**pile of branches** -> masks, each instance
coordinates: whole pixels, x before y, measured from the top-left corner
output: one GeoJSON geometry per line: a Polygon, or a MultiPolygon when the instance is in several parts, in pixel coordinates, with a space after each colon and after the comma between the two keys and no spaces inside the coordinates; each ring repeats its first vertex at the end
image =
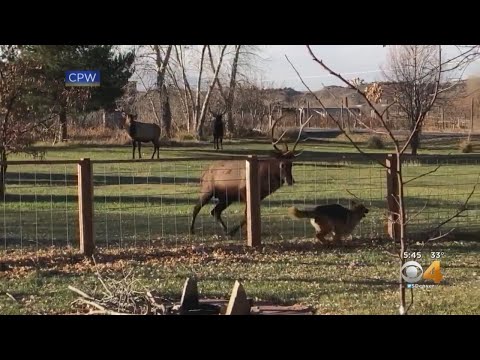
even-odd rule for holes
{"type": "Polygon", "coordinates": [[[105,280],[97,271],[97,276],[101,286],[101,295],[93,296],[79,289],[72,286],[68,286],[69,289],[81,296],[72,302],[72,306],[76,306],[80,305],[84,310],[88,310],[87,315],[164,315],[180,313],[180,306],[174,304],[172,300],[167,298],[162,297],[155,291],[140,291],[136,290],[138,282],[132,275],[132,270],[118,280],[110,278],[105,280]]]}

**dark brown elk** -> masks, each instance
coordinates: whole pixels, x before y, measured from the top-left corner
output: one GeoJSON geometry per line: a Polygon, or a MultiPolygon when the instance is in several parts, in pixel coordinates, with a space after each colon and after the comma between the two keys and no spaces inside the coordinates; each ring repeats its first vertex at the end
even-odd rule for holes
{"type": "Polygon", "coordinates": [[[223,149],[224,126],[224,123],[222,118],[225,113],[225,111],[221,113],[217,113],[210,111],[210,112],[213,117],[212,131],[214,140],[214,149],[216,150],[223,149]]]}
{"type": "Polygon", "coordinates": [[[159,158],[160,138],[160,128],[157,124],[151,123],[145,123],[137,121],[137,115],[129,114],[122,112],[123,127],[126,129],[132,141],[133,153],[133,159],[135,159],[135,151],[136,143],[138,146],[138,154],[141,159],[141,143],[153,142],[154,147],[154,151],[151,157],[153,159],[156,152],[157,154],[157,159],[159,158]]]}
{"type": "MultiPolygon", "coordinates": [[[[210,213],[222,227],[226,234],[232,236],[241,228],[246,224],[246,205],[245,208],[245,214],[241,223],[228,231],[227,227],[221,217],[221,213],[230,205],[235,202],[241,202],[245,203],[246,197],[246,164],[245,160],[221,160],[213,162],[210,166],[202,175],[200,181],[201,193],[199,201],[193,210],[190,233],[194,235],[194,226],[196,217],[203,206],[207,204],[212,198],[218,199],[217,204],[210,213]]],[[[274,129],[278,122],[281,118],[275,121],[271,130],[272,144],[275,151],[273,158],[263,159],[258,162],[258,176],[260,180],[260,198],[262,200],[280,188],[285,182],[290,186],[294,184],[292,172],[292,160],[301,153],[295,154],[295,149],[299,141],[303,128],[311,118],[311,117],[300,127],[296,141],[291,150],[288,149],[288,145],[284,142],[284,150],[280,150],[277,145],[287,132],[285,131],[277,141],[274,137],[274,129]]]]}

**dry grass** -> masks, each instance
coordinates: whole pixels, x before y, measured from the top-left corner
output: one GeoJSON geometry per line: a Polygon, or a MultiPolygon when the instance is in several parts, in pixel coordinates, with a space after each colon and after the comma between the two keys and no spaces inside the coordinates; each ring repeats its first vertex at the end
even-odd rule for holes
{"type": "Polygon", "coordinates": [[[111,129],[101,126],[97,127],[84,128],[78,127],[69,127],[69,135],[70,143],[89,144],[101,144],[124,145],[130,143],[130,139],[127,132],[121,129],[111,129]]]}
{"type": "Polygon", "coordinates": [[[196,140],[196,136],[192,134],[187,132],[188,131],[177,131],[175,135],[175,138],[178,140],[182,141],[189,140],[196,140]]]}
{"type": "Polygon", "coordinates": [[[473,145],[469,140],[465,140],[460,143],[460,149],[462,153],[471,153],[474,151],[473,146],[473,145]]]}

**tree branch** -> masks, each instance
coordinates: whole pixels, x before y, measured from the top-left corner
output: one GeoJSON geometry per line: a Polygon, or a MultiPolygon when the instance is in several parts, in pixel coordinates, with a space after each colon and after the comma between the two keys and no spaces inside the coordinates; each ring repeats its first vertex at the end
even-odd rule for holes
{"type": "MultiPolygon", "coordinates": [[[[336,123],[340,130],[360,153],[373,160],[380,164],[383,168],[389,168],[383,163],[369,154],[365,152],[361,149],[359,147],[353,140],[350,136],[344,129],[337,119],[334,118],[327,110],[323,103],[304,81],[302,77],[286,55],[284,55],[300,79],[302,83],[307,89],[311,95],[315,96],[314,97],[330,118],[332,120],[336,123]]],[[[319,111],[314,110],[319,114],[319,111]]]]}
{"type": "Polygon", "coordinates": [[[399,148],[398,140],[397,140],[384,120],[383,117],[372,103],[368,98],[365,93],[345,79],[342,75],[336,73],[323,63],[323,61],[319,60],[313,52],[309,44],[307,48],[314,61],[318,63],[322,67],[332,75],[336,77],[343,82],[350,88],[357,91],[364,99],[379,118],[383,126],[387,131],[389,136],[393,142],[395,146],[397,153],[399,148]]]}
{"type": "Polygon", "coordinates": [[[427,200],[422,208],[423,209],[420,209],[417,213],[410,217],[405,221],[405,225],[406,225],[411,221],[415,219],[419,214],[423,212],[426,207],[428,203],[428,200],[427,200]]]}
{"type": "MultiPolygon", "coordinates": [[[[216,69],[212,83],[210,85],[204,100],[199,118],[200,122],[202,121],[205,115],[206,109],[207,106],[213,89],[215,84],[215,79],[217,78],[222,64],[225,51],[228,45],[224,45],[221,51],[220,57],[216,69]]],[[[201,123],[197,126],[201,126],[202,124],[201,123]]]]}
{"type": "Polygon", "coordinates": [[[469,194],[467,198],[456,213],[442,222],[434,228],[428,231],[427,230],[428,236],[428,238],[424,241],[433,241],[431,240],[430,240],[430,236],[444,225],[448,223],[454,219],[461,216],[462,213],[468,210],[467,205],[474,193],[478,184],[479,184],[480,176],[477,179],[477,181],[472,190],[469,194]]]}
{"type": "MultiPolygon", "coordinates": [[[[226,102],[228,98],[228,94],[225,94],[225,93],[218,76],[215,79],[215,81],[219,89],[221,95],[225,102],[226,102]]],[[[215,65],[214,65],[212,53],[210,47],[208,47],[208,52],[211,68],[213,73],[215,73],[216,72],[215,65]]]]}
{"type": "MultiPolygon", "coordinates": [[[[426,176],[435,172],[441,167],[441,164],[439,164],[435,169],[427,172],[403,182],[403,185],[405,185],[412,181],[416,180],[422,177],[426,176]]],[[[447,156],[450,155],[449,153],[447,156]]]]}
{"type": "Polygon", "coordinates": [[[201,55],[199,72],[196,93],[195,109],[194,111],[195,125],[198,129],[199,124],[198,123],[200,119],[200,108],[201,86],[201,81],[203,70],[203,65],[205,54],[205,50],[210,46],[208,45],[203,45],[201,55]]]}
{"type": "Polygon", "coordinates": [[[451,229],[444,234],[442,234],[438,236],[433,238],[430,238],[426,241],[429,242],[433,241],[438,240],[447,236],[455,230],[455,228],[453,228],[451,229]]]}

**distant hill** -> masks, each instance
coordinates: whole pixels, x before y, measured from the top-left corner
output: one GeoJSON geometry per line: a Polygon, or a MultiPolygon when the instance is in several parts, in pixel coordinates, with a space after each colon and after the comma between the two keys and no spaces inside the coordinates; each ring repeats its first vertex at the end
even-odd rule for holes
{"type": "MultiPolygon", "coordinates": [[[[332,85],[334,86],[327,86],[313,93],[323,102],[326,107],[337,107],[342,105],[342,99],[347,98],[349,107],[360,105],[366,105],[366,103],[362,96],[355,90],[345,87],[332,85]]],[[[279,102],[292,106],[305,106],[308,101],[313,106],[318,106],[317,102],[314,96],[307,91],[303,92],[288,88],[284,88],[282,89],[264,89],[270,99],[279,102]]],[[[380,83],[383,90],[382,103],[389,103],[393,101],[393,93],[392,84],[387,82],[380,83]]],[[[449,91],[446,97],[457,95],[466,91],[467,87],[465,81],[461,81],[458,85],[454,87],[449,91]]],[[[370,84],[364,84],[361,88],[362,92],[370,84]]]]}
{"type": "MultiPolygon", "coordinates": [[[[265,96],[266,103],[277,103],[285,106],[298,107],[307,106],[308,101],[312,107],[319,106],[314,96],[307,91],[298,91],[292,88],[287,87],[285,88],[268,88],[261,90],[265,96]]],[[[319,90],[315,91],[315,95],[323,102],[326,107],[340,107],[342,103],[343,99],[347,98],[349,107],[367,104],[360,94],[356,91],[346,87],[333,85],[327,86],[319,90]]],[[[385,82],[381,82],[383,91],[382,102],[384,104],[392,102],[393,93],[391,83],[385,82]]],[[[467,89],[466,82],[462,81],[450,91],[445,95],[450,95],[464,93],[467,89]]],[[[363,91],[369,84],[365,84],[361,88],[363,91]]],[[[138,95],[142,95],[146,93],[139,90],[138,95]]]]}

